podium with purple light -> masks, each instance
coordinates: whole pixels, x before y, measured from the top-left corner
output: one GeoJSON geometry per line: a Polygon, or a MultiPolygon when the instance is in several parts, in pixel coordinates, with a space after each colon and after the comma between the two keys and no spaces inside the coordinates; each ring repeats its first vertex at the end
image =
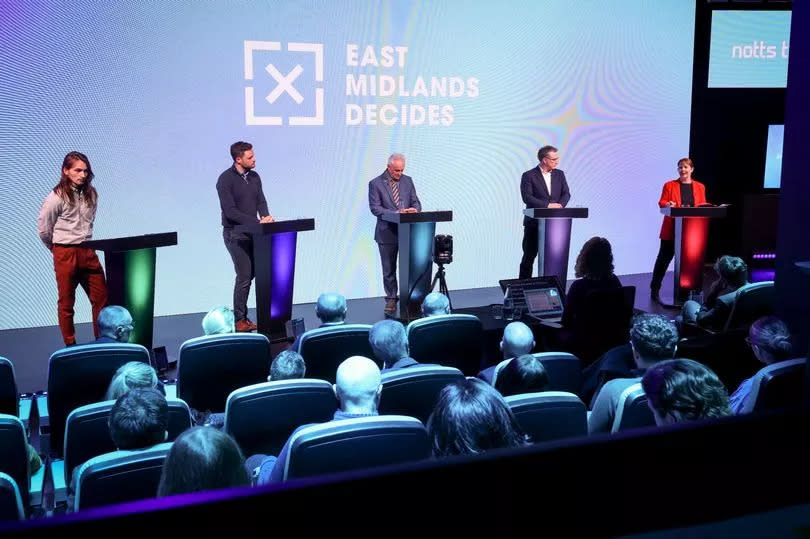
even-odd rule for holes
{"type": "Polygon", "coordinates": [[[129,311],[134,321],[134,326],[129,342],[142,345],[151,352],[153,345],[153,326],[156,266],[156,248],[177,245],[177,232],[169,232],[126,237],[84,241],[81,246],[103,251],[108,294],[108,305],[121,305],[129,311]]]}
{"type": "Polygon", "coordinates": [[[401,213],[383,214],[383,220],[398,224],[399,274],[399,317],[404,320],[410,320],[421,316],[421,304],[430,287],[432,276],[433,251],[436,222],[445,222],[452,221],[452,211],[426,211],[413,213],[401,213]]]}
{"type": "Polygon", "coordinates": [[[702,290],[703,271],[710,219],[726,217],[727,211],[727,206],[707,206],[703,207],[665,207],[660,209],[662,214],[675,219],[675,266],[673,292],[673,305],[682,305],[691,290],[702,290]]]}
{"type": "Polygon", "coordinates": [[[588,218],[588,208],[579,207],[571,208],[530,208],[523,210],[524,215],[537,221],[538,231],[538,257],[537,262],[538,276],[556,276],[561,287],[565,289],[567,281],[568,265],[572,224],[573,219],[588,218]]]}
{"type": "Polygon", "coordinates": [[[254,271],[255,275],[257,320],[258,332],[263,334],[274,343],[287,339],[285,324],[291,319],[292,309],[297,237],[298,232],[314,230],[314,219],[310,218],[245,225],[238,225],[233,228],[237,232],[251,233],[253,240],[254,271]]]}

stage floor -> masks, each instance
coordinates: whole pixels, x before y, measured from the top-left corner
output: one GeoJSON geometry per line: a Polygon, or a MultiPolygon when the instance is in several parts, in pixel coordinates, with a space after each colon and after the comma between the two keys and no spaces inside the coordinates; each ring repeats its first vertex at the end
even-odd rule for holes
{"type": "MultiPolygon", "coordinates": [[[[0,356],[8,358],[14,364],[19,392],[31,392],[46,389],[48,360],[51,353],[64,346],[57,326],[48,326],[0,331],[0,356]]],[[[201,322],[204,313],[192,313],[181,315],[163,316],[154,318],[154,346],[165,346],[170,360],[175,360],[180,346],[185,340],[202,335],[201,322]]],[[[450,291],[454,309],[487,305],[502,302],[503,294],[498,286],[483,288],[450,291]]],[[[382,297],[355,299],[348,301],[347,323],[373,323],[383,318],[384,301],[382,297]]],[[[623,284],[637,286],[635,308],[646,312],[678,314],[652,302],[649,295],[650,273],[619,276],[623,284]]],[[[293,306],[293,318],[304,318],[306,329],[318,327],[313,303],[302,303],[293,306]]],[[[77,341],[81,343],[93,341],[90,323],[76,324],[77,341]]],[[[673,278],[671,272],[665,277],[661,295],[665,298],[671,298],[673,278]]],[[[287,345],[282,344],[273,346],[274,355],[287,345]]],[[[251,308],[250,317],[255,320],[255,312],[251,308]]]]}

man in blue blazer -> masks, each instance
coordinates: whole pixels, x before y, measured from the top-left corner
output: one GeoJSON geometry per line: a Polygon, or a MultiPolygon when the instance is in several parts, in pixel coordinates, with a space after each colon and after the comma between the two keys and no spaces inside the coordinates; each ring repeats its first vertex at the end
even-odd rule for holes
{"type": "Polygon", "coordinates": [[[369,182],[369,206],[372,213],[377,219],[374,239],[378,243],[382,265],[386,304],[384,310],[385,314],[391,314],[395,313],[398,291],[396,273],[398,249],[398,224],[384,221],[382,216],[386,214],[399,213],[409,213],[421,211],[421,204],[417,196],[411,177],[403,174],[405,166],[405,157],[401,154],[395,153],[389,157],[386,170],[379,176],[369,182]]]}
{"type": "MultiPolygon", "coordinates": [[[[542,147],[538,152],[539,166],[523,173],[520,186],[522,198],[527,208],[561,208],[566,206],[570,198],[569,190],[564,171],[557,169],[559,158],[557,148],[548,145],[542,147]]],[[[523,279],[532,277],[532,267],[538,252],[538,230],[536,220],[524,216],[524,234],[522,243],[523,253],[519,271],[519,278],[523,279]]]]}

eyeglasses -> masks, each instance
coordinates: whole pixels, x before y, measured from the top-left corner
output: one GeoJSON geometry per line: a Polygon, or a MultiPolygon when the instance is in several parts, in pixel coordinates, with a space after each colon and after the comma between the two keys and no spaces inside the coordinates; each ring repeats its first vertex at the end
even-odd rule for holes
{"type": "Polygon", "coordinates": [[[553,158],[546,156],[545,159],[549,159],[551,161],[555,162],[559,161],[560,157],[553,158]]]}

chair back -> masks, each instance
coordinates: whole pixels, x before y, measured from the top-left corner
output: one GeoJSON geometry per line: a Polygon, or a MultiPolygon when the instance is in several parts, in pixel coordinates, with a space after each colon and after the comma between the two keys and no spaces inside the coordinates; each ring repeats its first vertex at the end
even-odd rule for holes
{"type": "Polygon", "coordinates": [[[209,411],[219,413],[224,411],[228,395],[238,388],[266,381],[269,372],[270,358],[270,342],[263,334],[235,333],[198,337],[185,341],[180,347],[178,361],[177,396],[188,404],[190,408],[202,412],[209,411]]]}
{"type": "Polygon", "coordinates": [[[630,386],[623,391],[618,400],[617,407],[611,431],[613,433],[630,429],[649,426],[655,426],[655,420],[653,415],[647,404],[647,397],[642,388],[641,383],[637,383],[630,386]]]}
{"type": "Polygon", "coordinates": [[[0,522],[15,521],[21,521],[25,519],[25,514],[19,489],[15,480],[6,473],[0,472],[0,522]]]}
{"type": "Polygon", "coordinates": [[[328,326],[307,331],[301,336],[299,350],[306,364],[306,377],[311,378],[325,380],[331,383],[335,382],[337,367],[347,358],[353,356],[363,356],[374,360],[381,369],[383,364],[375,358],[369,342],[369,331],[372,326],[365,324],[342,324],[344,325],[328,326]]]}
{"type": "Polygon", "coordinates": [[[400,415],[414,417],[426,424],[429,417],[435,407],[440,392],[447,385],[464,379],[463,373],[455,368],[436,365],[417,365],[411,367],[389,371],[382,373],[382,392],[380,398],[379,409],[380,415],[400,415]]]}
{"type": "Polygon", "coordinates": [[[25,428],[21,420],[14,415],[0,414],[0,471],[9,476],[14,480],[20,492],[21,499],[24,500],[24,507],[28,506],[30,483],[30,476],[27,452],[27,438],[25,428]]]}
{"type": "Polygon", "coordinates": [[[627,342],[632,321],[636,290],[635,286],[624,286],[617,288],[592,290],[586,294],[581,312],[579,312],[575,330],[581,341],[577,347],[578,355],[583,362],[589,364],[609,349],[627,342]]]}
{"type": "Polygon", "coordinates": [[[467,314],[450,314],[427,317],[413,321],[406,328],[409,344],[410,356],[420,363],[438,364],[458,369],[468,376],[475,376],[481,368],[483,336],[482,322],[475,316],[467,314]]]}
{"type": "Polygon", "coordinates": [[[150,498],[154,498],[157,492],[164,462],[173,443],[162,443],[147,449],[132,451],[117,451],[94,457],[80,466],[77,476],[74,508],[77,510],[150,498]]]}
{"type": "Polygon", "coordinates": [[[0,356],[0,414],[18,415],[19,411],[19,397],[14,368],[10,360],[0,356]]]}
{"type": "Polygon", "coordinates": [[[775,302],[775,292],[773,280],[747,284],[738,290],[729,317],[724,327],[725,331],[738,328],[748,328],[756,320],[762,317],[774,314],[775,302]]]}
{"type": "Polygon", "coordinates": [[[52,455],[61,456],[63,448],[65,421],[72,410],[84,405],[102,401],[116,371],[124,364],[134,361],[150,364],[150,356],[146,348],[137,344],[111,343],[113,344],[92,344],[68,347],[54,352],[49,359],[47,400],[50,435],[50,447],[52,455]]]}
{"type": "MultiPolygon", "coordinates": [[[[110,414],[115,401],[109,400],[80,407],[72,411],[68,417],[65,430],[64,451],[64,475],[65,485],[69,485],[74,469],[92,458],[107,453],[115,452],[116,448],[110,436],[109,425],[110,414]]],[[[166,442],[172,441],[183,432],[192,426],[190,409],[186,403],[179,399],[167,398],[168,410],[168,434],[166,442]]]]}
{"type": "Polygon", "coordinates": [[[692,359],[706,366],[716,373],[730,394],[737,388],[742,381],[755,375],[762,366],[745,340],[748,335],[748,328],[741,328],[718,333],[707,334],[681,339],[678,343],[676,356],[692,359]]]}
{"type": "Polygon", "coordinates": [[[805,388],[805,373],[806,359],[802,358],[779,362],[766,366],[757,373],[752,381],[751,392],[746,402],[743,413],[773,409],[777,409],[800,405],[804,402],[805,388]]]}
{"type": "Polygon", "coordinates": [[[521,427],[534,443],[588,435],[586,406],[576,395],[567,392],[553,391],[514,395],[504,398],[507,402],[521,427]]]}
{"type": "Polygon", "coordinates": [[[330,422],[300,429],[291,437],[283,474],[284,480],[415,461],[427,458],[430,453],[427,431],[418,419],[402,416],[372,416],[330,422]]]}
{"type": "Polygon", "coordinates": [[[233,437],[245,455],[262,454],[277,455],[293,431],[301,425],[330,421],[339,405],[332,385],[325,380],[309,379],[297,379],[261,383],[235,390],[229,396],[226,404],[224,430],[233,437]]]}

